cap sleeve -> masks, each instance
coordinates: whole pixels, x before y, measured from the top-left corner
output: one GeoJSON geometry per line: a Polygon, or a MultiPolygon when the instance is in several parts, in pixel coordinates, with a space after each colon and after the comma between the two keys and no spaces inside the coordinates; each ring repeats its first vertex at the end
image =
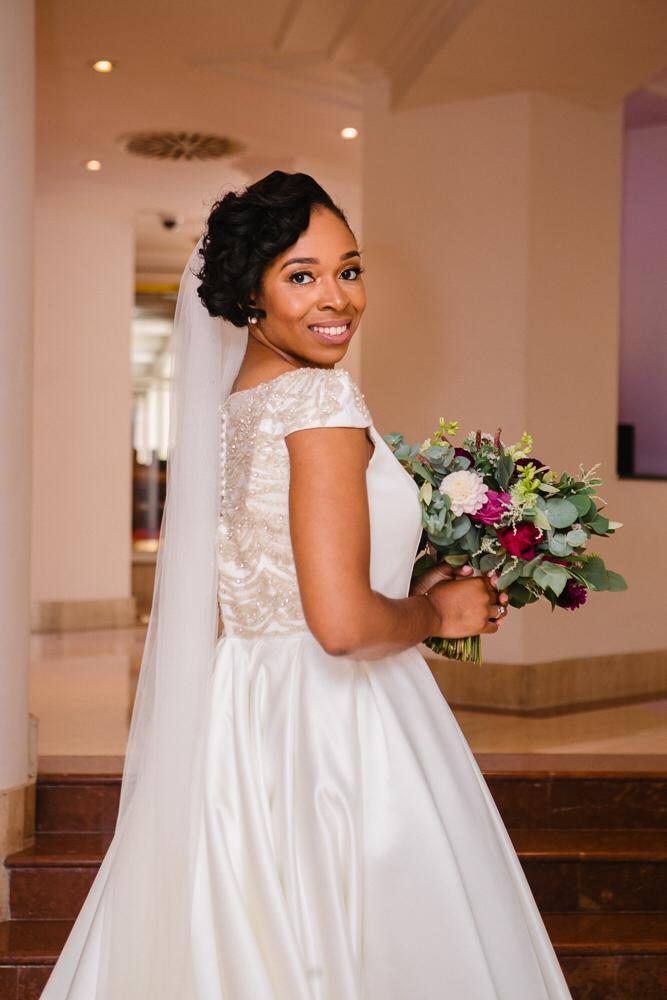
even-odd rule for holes
{"type": "Polygon", "coordinates": [[[320,427],[369,427],[373,422],[363,395],[346,369],[303,368],[290,379],[285,380],[284,392],[280,401],[280,417],[284,436],[301,429],[320,427]]]}

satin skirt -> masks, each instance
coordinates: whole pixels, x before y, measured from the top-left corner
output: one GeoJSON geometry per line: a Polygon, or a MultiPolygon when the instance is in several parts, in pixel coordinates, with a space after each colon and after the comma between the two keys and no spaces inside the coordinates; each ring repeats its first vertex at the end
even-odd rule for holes
{"type": "Polygon", "coordinates": [[[557,1000],[571,996],[507,831],[463,734],[417,647],[373,662],[328,655],[310,633],[294,636],[260,639],[225,638],[219,641],[208,722],[205,798],[193,908],[197,1000],[557,1000]]]}
{"type": "MultiPolygon", "coordinates": [[[[193,884],[184,906],[191,908],[188,986],[174,986],[168,1000],[569,1000],[570,994],[510,838],[464,736],[417,647],[375,661],[331,656],[307,633],[252,639],[221,637],[216,646],[203,739],[203,783],[193,884]]],[[[133,975],[115,967],[115,980],[124,980],[123,997],[104,984],[106,916],[118,853],[150,848],[136,831],[116,836],[44,993],[45,1000],[166,1000],[164,987],[149,996],[133,975]]],[[[153,979],[154,968],[142,970],[145,982],[153,979]]],[[[152,952],[145,961],[160,962],[152,952]]]]}

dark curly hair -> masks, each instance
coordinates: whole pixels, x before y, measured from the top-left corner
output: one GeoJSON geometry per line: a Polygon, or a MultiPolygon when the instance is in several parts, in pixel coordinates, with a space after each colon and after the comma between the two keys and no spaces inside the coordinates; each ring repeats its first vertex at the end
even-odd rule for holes
{"type": "Polygon", "coordinates": [[[310,175],[275,170],[240,192],[230,191],[214,204],[210,212],[199,253],[203,259],[203,264],[197,276],[202,282],[196,291],[211,316],[220,316],[239,327],[246,326],[248,315],[265,316],[265,311],[250,304],[250,299],[260,292],[264,271],[273,260],[295,243],[301,233],[308,228],[313,207],[321,206],[333,212],[352,231],[343,211],[310,175]]]}

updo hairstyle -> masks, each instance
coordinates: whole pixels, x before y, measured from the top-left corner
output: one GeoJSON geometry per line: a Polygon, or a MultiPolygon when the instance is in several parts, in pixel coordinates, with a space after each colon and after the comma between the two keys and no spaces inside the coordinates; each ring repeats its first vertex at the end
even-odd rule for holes
{"type": "Polygon", "coordinates": [[[209,215],[200,253],[204,263],[196,276],[202,281],[197,291],[210,315],[222,317],[238,327],[246,326],[249,316],[266,317],[265,310],[250,305],[250,299],[260,293],[263,274],[272,261],[296,242],[301,233],[308,228],[313,207],[320,206],[330,210],[352,231],[344,213],[318,183],[308,174],[275,170],[238,193],[231,190],[214,204],[209,215]]]}

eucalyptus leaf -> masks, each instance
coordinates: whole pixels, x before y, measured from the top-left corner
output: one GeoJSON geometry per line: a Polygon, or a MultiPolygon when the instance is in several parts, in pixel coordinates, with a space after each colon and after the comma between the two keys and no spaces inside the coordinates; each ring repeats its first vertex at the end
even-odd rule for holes
{"type": "Polygon", "coordinates": [[[609,528],[609,520],[602,516],[598,516],[597,518],[589,523],[590,529],[598,534],[606,534],[609,528]]]}
{"type": "Polygon", "coordinates": [[[582,494],[572,494],[567,497],[568,501],[574,505],[580,518],[584,516],[590,509],[591,505],[590,497],[582,494]]]}
{"type": "Polygon", "coordinates": [[[557,532],[549,531],[547,534],[547,540],[549,553],[557,557],[563,557],[572,553],[572,549],[569,545],[565,534],[557,532]]]}
{"type": "Polygon", "coordinates": [[[468,555],[446,555],[443,560],[449,565],[455,567],[460,567],[466,565],[469,561],[468,555]]]}
{"type": "Polygon", "coordinates": [[[588,536],[586,532],[583,528],[576,528],[568,531],[565,537],[568,545],[575,547],[583,545],[586,543],[588,536]]]}
{"type": "Polygon", "coordinates": [[[422,479],[430,483],[434,487],[436,487],[436,479],[432,469],[415,459],[411,459],[409,466],[413,476],[418,476],[422,479]]]}
{"type": "Polygon", "coordinates": [[[578,513],[576,507],[569,500],[562,498],[555,498],[547,501],[547,509],[546,514],[552,526],[556,528],[563,528],[568,526],[578,519],[578,513]]]}
{"type": "Polygon", "coordinates": [[[536,568],[533,575],[534,581],[544,590],[550,589],[556,596],[560,595],[566,585],[569,574],[565,568],[557,564],[545,562],[536,568]]]}
{"type": "Polygon", "coordinates": [[[415,578],[420,576],[436,565],[436,560],[431,556],[426,554],[417,559],[413,567],[412,576],[415,578]]]}
{"type": "Polygon", "coordinates": [[[599,557],[591,557],[579,568],[578,573],[593,590],[607,590],[609,586],[608,574],[603,562],[599,557]]]}
{"type": "Polygon", "coordinates": [[[455,539],[460,539],[467,533],[471,526],[471,521],[466,515],[462,515],[454,519],[452,526],[452,537],[455,539]]]}
{"type": "Polygon", "coordinates": [[[521,572],[522,577],[528,577],[532,576],[534,570],[537,566],[541,564],[542,560],[542,556],[538,556],[533,559],[527,562],[522,563],[521,572]]]}
{"type": "Polygon", "coordinates": [[[535,525],[541,530],[546,532],[551,530],[551,525],[546,515],[542,510],[538,508],[532,513],[532,519],[535,525]]]}
{"type": "Polygon", "coordinates": [[[498,578],[497,585],[498,590],[505,590],[521,576],[522,570],[522,566],[518,564],[502,573],[498,578]]]}
{"type": "Polygon", "coordinates": [[[516,581],[508,587],[507,591],[510,605],[515,608],[522,608],[527,604],[532,603],[537,599],[520,581],[516,581]]]}
{"type": "Polygon", "coordinates": [[[623,576],[613,571],[607,571],[608,582],[610,591],[622,591],[627,590],[628,585],[623,576]]]}
{"type": "Polygon", "coordinates": [[[464,551],[471,553],[477,552],[479,548],[479,543],[480,529],[475,525],[471,525],[469,531],[458,541],[464,551]]]}
{"type": "Polygon", "coordinates": [[[480,565],[480,569],[483,573],[487,573],[491,570],[495,568],[498,562],[498,557],[486,552],[485,554],[481,556],[479,564],[480,565]]]}

